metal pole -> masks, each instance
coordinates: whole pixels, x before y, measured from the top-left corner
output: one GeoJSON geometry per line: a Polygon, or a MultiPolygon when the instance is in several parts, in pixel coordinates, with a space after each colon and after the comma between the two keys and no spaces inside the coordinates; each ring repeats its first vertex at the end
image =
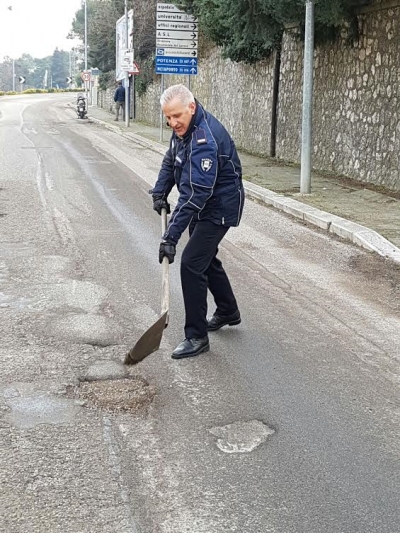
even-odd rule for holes
{"type": "MultiPolygon", "coordinates": [[[[132,81],[132,100],[131,104],[132,108],[132,117],[135,121],[136,117],[136,82],[135,75],[132,75],[131,79],[132,81]]],[[[133,58],[135,61],[135,56],[134,51],[133,49],[133,58]]]]}
{"type": "MultiPolygon", "coordinates": [[[[85,40],[84,44],[85,64],[85,72],[87,72],[88,66],[87,42],[87,0],[85,0],[84,10],[85,14],[85,40]]],[[[85,91],[86,103],[87,107],[89,105],[88,98],[88,83],[85,79],[85,91]]]]}
{"type": "Polygon", "coordinates": [[[305,46],[304,57],[303,101],[302,138],[301,163],[300,194],[311,194],[311,171],[312,125],[313,80],[314,33],[314,8],[315,0],[306,0],[305,46]]]}
{"type": "MultiPolygon", "coordinates": [[[[161,108],[160,115],[160,142],[163,142],[163,112],[161,108]]],[[[164,90],[164,76],[165,75],[161,74],[161,95],[163,94],[164,90]]]]}
{"type": "Polygon", "coordinates": [[[15,93],[15,60],[13,57],[12,64],[12,89],[15,93]]]}
{"type": "Polygon", "coordinates": [[[188,78],[188,89],[191,90],[191,75],[189,75],[188,78]]]}
{"type": "MultiPolygon", "coordinates": [[[[130,123],[129,97],[129,72],[125,72],[125,123],[126,127],[129,127],[130,123]]],[[[125,0],[125,35],[126,49],[129,49],[129,32],[128,15],[127,0],[125,0]]]]}

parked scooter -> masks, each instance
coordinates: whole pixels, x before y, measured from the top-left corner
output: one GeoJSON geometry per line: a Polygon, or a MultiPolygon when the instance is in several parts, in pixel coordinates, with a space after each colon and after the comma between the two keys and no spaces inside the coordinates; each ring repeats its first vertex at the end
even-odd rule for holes
{"type": "Polygon", "coordinates": [[[79,93],[77,97],[77,113],[79,118],[82,119],[87,118],[86,100],[83,94],[84,93],[79,93]]]}

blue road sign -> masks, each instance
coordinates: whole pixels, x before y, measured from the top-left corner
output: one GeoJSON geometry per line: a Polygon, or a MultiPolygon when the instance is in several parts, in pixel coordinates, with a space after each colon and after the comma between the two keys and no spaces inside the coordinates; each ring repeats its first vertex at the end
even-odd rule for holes
{"type": "Polygon", "coordinates": [[[176,65],[170,64],[172,65],[156,65],[156,74],[176,74],[193,75],[197,75],[197,66],[193,67],[189,66],[176,65]]]}
{"type": "Polygon", "coordinates": [[[156,56],[156,65],[166,65],[171,66],[169,65],[178,66],[180,65],[197,67],[198,63],[198,59],[196,58],[181,57],[169,56],[156,56]]]}

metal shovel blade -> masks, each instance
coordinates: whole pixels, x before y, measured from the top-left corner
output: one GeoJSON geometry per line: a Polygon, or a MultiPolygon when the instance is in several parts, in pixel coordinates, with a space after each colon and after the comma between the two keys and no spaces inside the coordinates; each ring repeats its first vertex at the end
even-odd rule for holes
{"type": "MultiPolygon", "coordinates": [[[[146,357],[159,349],[161,342],[164,329],[167,328],[169,316],[169,261],[167,257],[164,257],[162,261],[162,288],[161,309],[162,315],[140,338],[126,356],[124,363],[128,365],[134,365],[141,361],[146,357]]],[[[161,218],[162,234],[165,233],[167,225],[167,211],[163,208],[161,211],[161,218]]]]}
{"type": "Polygon", "coordinates": [[[124,363],[128,365],[134,365],[141,361],[146,357],[159,349],[161,342],[164,330],[167,324],[168,314],[167,310],[139,339],[126,356],[124,363]]]}

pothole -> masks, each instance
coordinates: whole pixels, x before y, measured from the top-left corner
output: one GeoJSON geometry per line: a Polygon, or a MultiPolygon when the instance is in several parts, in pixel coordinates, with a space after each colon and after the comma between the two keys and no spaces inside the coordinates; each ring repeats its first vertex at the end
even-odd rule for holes
{"type": "Polygon", "coordinates": [[[211,428],[210,433],[218,438],[216,443],[218,448],[225,453],[247,453],[251,452],[267,440],[271,436],[275,433],[275,430],[257,419],[245,422],[239,422],[220,427],[211,428]]]}
{"type": "Polygon", "coordinates": [[[155,395],[155,389],[143,378],[138,376],[119,379],[88,381],[82,381],[76,386],[71,386],[67,387],[67,397],[80,400],[85,407],[94,408],[99,408],[112,411],[124,411],[137,412],[150,405],[155,395]]]}

